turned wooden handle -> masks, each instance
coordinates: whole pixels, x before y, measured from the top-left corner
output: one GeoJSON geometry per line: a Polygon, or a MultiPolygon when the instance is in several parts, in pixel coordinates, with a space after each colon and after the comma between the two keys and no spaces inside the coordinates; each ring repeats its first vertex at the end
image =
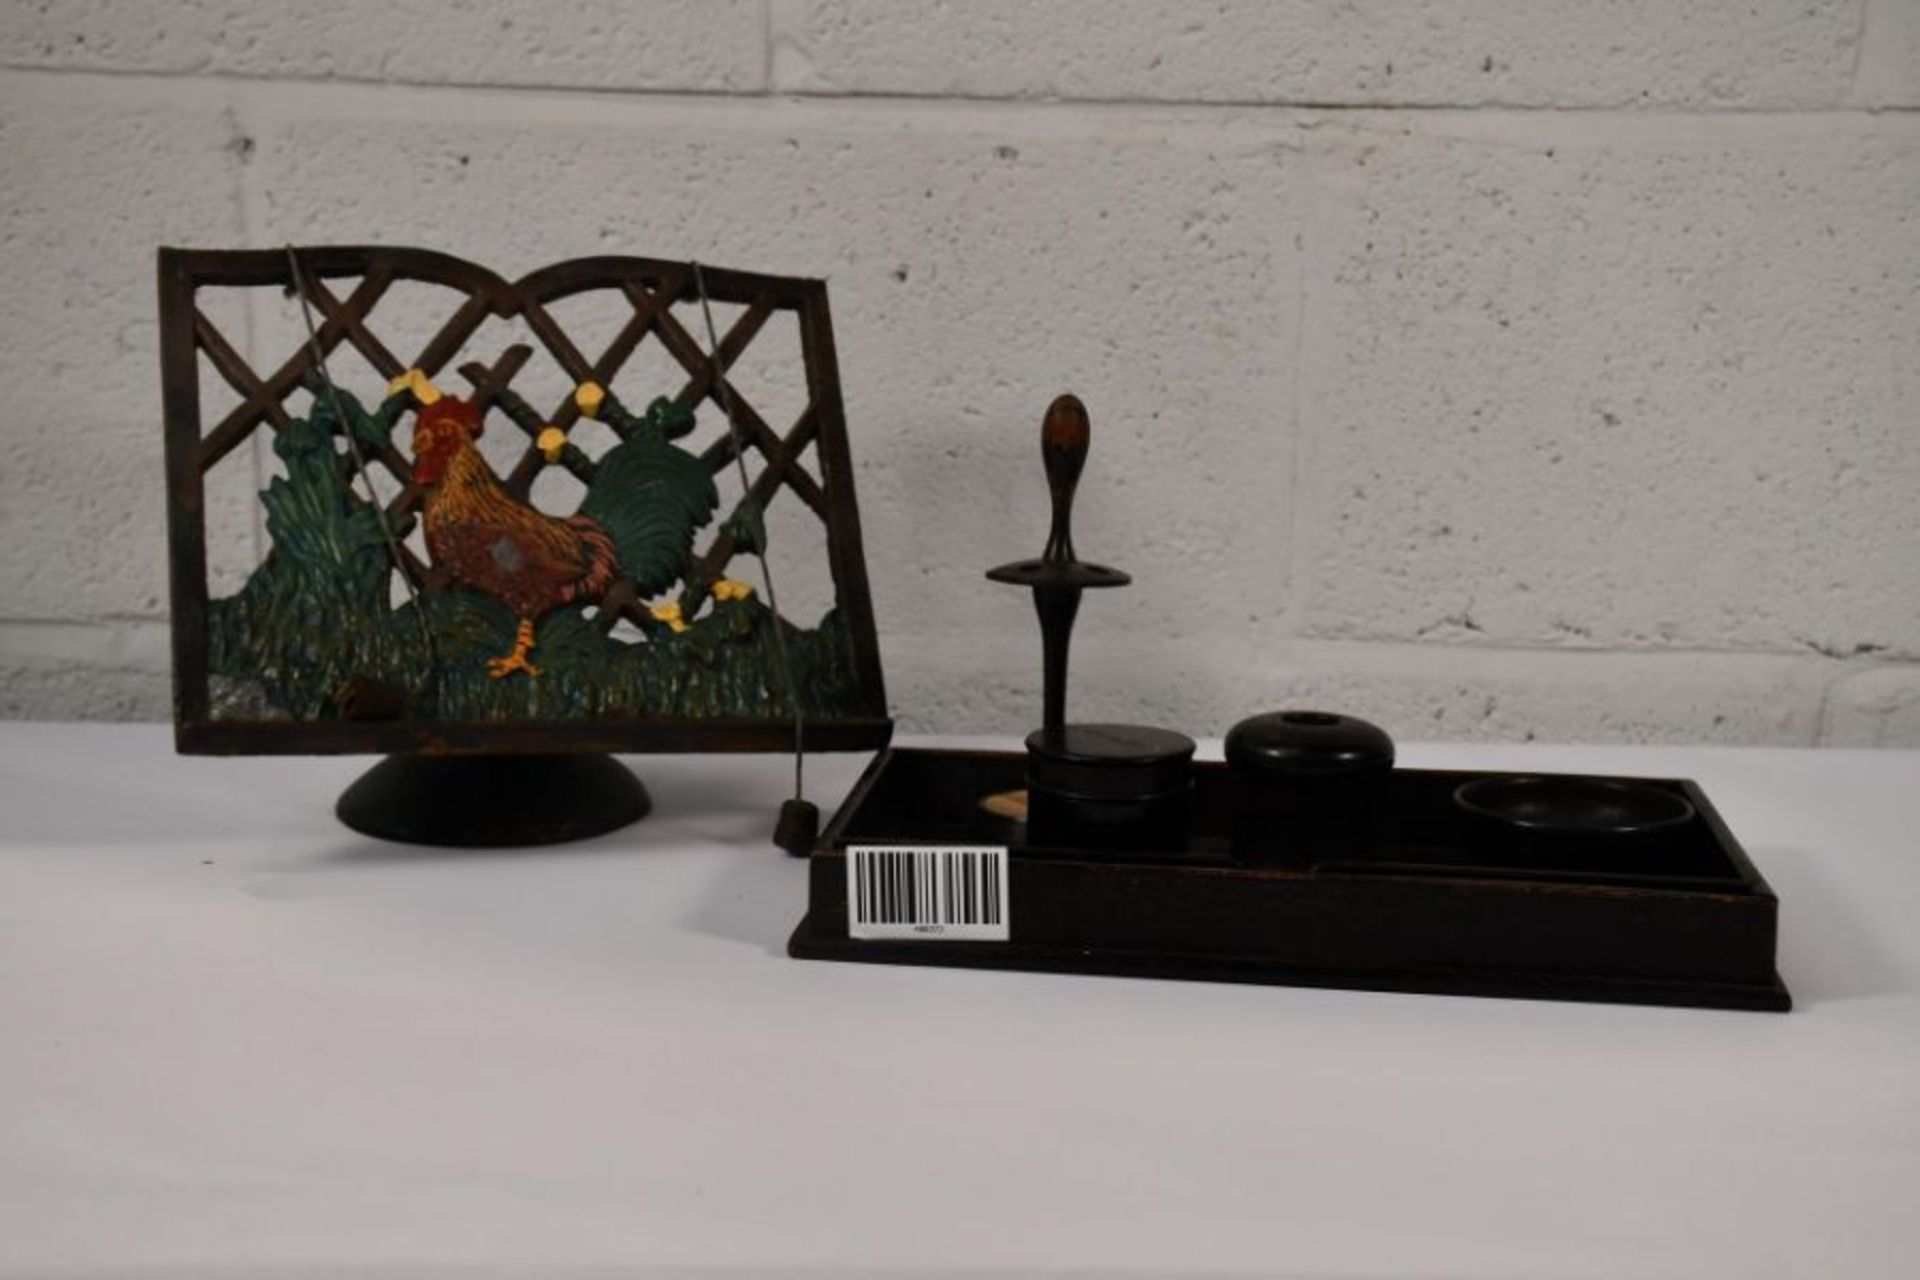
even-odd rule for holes
{"type": "Polygon", "coordinates": [[[1042,453],[1052,501],[1052,525],[1042,559],[1049,561],[1074,561],[1075,557],[1071,536],[1071,509],[1076,488],[1086,460],[1090,441],[1090,423],[1083,403],[1071,393],[1057,396],[1048,409],[1042,423],[1042,453]]]}

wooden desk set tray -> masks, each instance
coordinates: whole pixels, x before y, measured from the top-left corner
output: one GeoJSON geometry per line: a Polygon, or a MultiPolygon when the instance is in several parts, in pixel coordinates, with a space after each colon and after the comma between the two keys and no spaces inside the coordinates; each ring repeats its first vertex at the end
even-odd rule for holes
{"type": "Polygon", "coordinates": [[[1778,900],[1699,787],[1690,781],[1396,770],[1388,735],[1356,718],[1313,711],[1277,711],[1245,719],[1226,737],[1226,763],[1193,763],[1193,740],[1159,727],[1067,723],[1064,714],[1067,642],[1083,589],[1126,584],[1126,575],[1074,558],[1069,523],[1072,493],[1087,450],[1086,416],[1076,400],[1063,396],[1042,428],[1055,520],[1045,555],[988,574],[1032,589],[1046,647],[1046,718],[1021,753],[889,748],[874,759],[811,853],[809,909],[788,944],[798,958],[1784,1011],[1791,999],[1774,966],[1778,900]]]}
{"type": "Polygon", "coordinates": [[[1791,999],[1773,967],[1778,901],[1699,788],[1692,781],[1637,781],[1627,785],[1684,799],[1694,812],[1673,834],[1609,853],[1570,842],[1555,856],[1552,842],[1506,841],[1452,801],[1462,785],[1507,776],[1397,769],[1389,777],[1382,839],[1370,856],[1338,857],[1309,866],[1265,865],[1235,854],[1228,766],[1204,762],[1194,767],[1188,830],[1162,849],[1122,850],[1028,844],[1020,827],[979,807],[976,798],[1022,787],[1028,762],[1022,754],[892,748],[881,753],[863,775],[811,858],[809,911],[790,941],[790,954],[802,958],[1124,975],[1474,995],[1664,1004],[1786,1011],[1791,999]],[[852,917],[907,921],[932,898],[927,918],[1001,915],[1006,940],[973,940],[968,931],[925,925],[909,936],[850,937],[852,917]],[[950,850],[1008,848],[1004,887],[975,875],[950,850]],[[905,858],[865,855],[849,899],[849,849],[915,851],[905,858]],[[985,880],[986,909],[966,910],[971,880],[985,880]]]}

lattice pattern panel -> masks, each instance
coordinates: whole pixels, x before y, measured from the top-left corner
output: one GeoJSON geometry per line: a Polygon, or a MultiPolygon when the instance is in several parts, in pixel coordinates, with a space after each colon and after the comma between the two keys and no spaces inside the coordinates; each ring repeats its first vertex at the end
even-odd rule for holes
{"type": "MultiPolygon", "coordinates": [[[[726,493],[723,513],[739,502],[734,433],[728,430],[722,392],[729,394],[754,502],[771,519],[798,511],[821,533],[834,606],[848,628],[860,692],[859,714],[807,730],[808,747],[863,747],[883,741],[888,729],[824,282],[708,268],[701,273],[721,332],[714,357],[704,339],[692,264],[608,256],[559,263],[511,283],[460,259],[421,250],[331,247],[299,250],[302,275],[333,380],[365,395],[413,367],[488,409],[486,441],[496,470],[515,499],[533,501],[564,472],[582,487],[592,483],[597,464],[591,448],[572,448],[551,464],[533,440],[548,425],[585,438],[573,387],[595,382],[637,407],[662,394],[696,413],[699,430],[686,440],[726,493]],[[779,326],[798,337],[760,382],[791,391],[783,408],[759,408],[761,392],[743,384],[739,367],[779,326]]],[[[285,345],[280,359],[251,361],[205,300],[211,290],[291,291],[291,269],[284,251],[161,251],[162,352],[171,508],[177,718],[182,749],[218,751],[456,749],[773,749],[791,743],[791,725],[644,718],[503,725],[277,723],[233,724],[209,716],[206,623],[209,593],[205,482],[263,431],[282,432],[307,412],[313,360],[304,330],[252,335],[256,347],[285,345]],[[210,411],[217,390],[229,403],[210,411]]],[[[365,457],[370,484],[399,539],[402,570],[421,591],[445,586],[416,533],[423,493],[413,485],[411,460],[390,442],[365,457]]],[[[738,554],[733,523],[722,518],[703,529],[686,579],[696,587],[720,581],[738,554]]],[[[645,620],[647,602],[621,581],[599,601],[595,617],[602,631],[645,620]]],[[[777,581],[785,568],[778,543],[769,549],[777,581]]],[[[624,433],[611,418],[608,438],[624,433]]]]}

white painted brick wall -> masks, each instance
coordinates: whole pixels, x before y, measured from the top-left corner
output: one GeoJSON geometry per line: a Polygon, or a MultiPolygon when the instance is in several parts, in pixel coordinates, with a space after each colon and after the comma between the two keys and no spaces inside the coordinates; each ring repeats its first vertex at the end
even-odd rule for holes
{"type": "MultiPolygon", "coordinates": [[[[1317,702],[1373,717],[1402,737],[1920,745],[1920,0],[1478,0],[720,3],[43,0],[0,8],[0,388],[0,716],[165,716],[164,556],[152,248],[374,239],[439,247],[513,273],[568,255],[618,250],[830,277],[884,653],[897,715],[911,728],[1015,731],[1037,714],[1037,637],[1025,599],[981,580],[983,567],[1038,549],[1046,502],[1033,446],[1040,410],[1057,389],[1080,391],[1097,424],[1078,534],[1084,553],[1134,571],[1135,589],[1088,599],[1076,655],[1075,708],[1217,733],[1250,709],[1317,702]]],[[[218,569],[232,581],[258,545],[244,484],[212,510],[218,569]]],[[[286,316],[253,316],[261,343],[286,316]]]]}
{"type": "Polygon", "coordinates": [[[775,67],[783,86],[806,91],[1113,101],[1174,101],[1403,106],[1656,107],[1820,107],[1846,101],[1862,24],[1858,0],[1763,0],[1683,4],[1651,0],[1260,0],[1183,4],[1152,0],[1047,4],[1013,0],[839,0],[792,4],[775,0],[775,67]]]}

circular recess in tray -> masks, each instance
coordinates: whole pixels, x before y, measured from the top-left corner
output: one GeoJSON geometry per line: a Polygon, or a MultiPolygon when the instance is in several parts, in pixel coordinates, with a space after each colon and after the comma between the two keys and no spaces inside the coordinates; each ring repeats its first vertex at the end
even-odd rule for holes
{"type": "Polygon", "coordinates": [[[1669,832],[1691,821],[1696,811],[1686,798],[1662,787],[1645,784],[1575,777],[1514,776],[1483,778],[1463,784],[1452,793],[1455,804],[1464,811],[1523,833],[1541,836],[1594,837],[1628,837],[1669,832]]]}

